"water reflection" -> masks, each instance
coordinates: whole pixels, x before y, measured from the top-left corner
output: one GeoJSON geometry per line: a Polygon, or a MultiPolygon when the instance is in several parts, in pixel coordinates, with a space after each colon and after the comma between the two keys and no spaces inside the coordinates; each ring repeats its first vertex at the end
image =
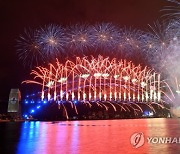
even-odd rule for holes
{"type": "Polygon", "coordinates": [[[176,136],[176,137],[180,136],[180,129],[179,120],[169,119],[140,119],[138,120],[115,120],[93,121],[77,121],[55,122],[26,122],[22,123],[21,128],[21,133],[18,144],[17,149],[17,153],[23,154],[28,153],[41,153],[45,154],[52,153],[70,153],[77,154],[81,153],[85,154],[106,153],[124,153],[129,154],[133,153],[137,154],[142,153],[177,153],[177,151],[180,151],[180,144],[168,145],[170,144],[148,144],[146,143],[141,147],[137,149],[132,147],[130,143],[130,138],[133,133],[138,132],[144,132],[145,137],[150,136],[176,136]]]}
{"type": "Polygon", "coordinates": [[[39,133],[41,133],[39,128],[40,126],[40,122],[25,122],[23,123],[22,124],[21,133],[18,146],[17,149],[17,153],[23,154],[26,153],[31,153],[35,151],[34,149],[38,149],[38,145],[36,141],[38,141],[40,138],[39,133]]]}

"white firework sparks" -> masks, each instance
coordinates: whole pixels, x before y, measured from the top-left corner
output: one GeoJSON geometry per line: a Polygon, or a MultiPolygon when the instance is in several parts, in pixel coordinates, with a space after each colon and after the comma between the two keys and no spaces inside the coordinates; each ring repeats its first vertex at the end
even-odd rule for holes
{"type": "Polygon", "coordinates": [[[64,29],[60,26],[51,24],[46,26],[45,26],[41,28],[40,29],[37,34],[38,40],[38,42],[42,49],[46,55],[47,56],[51,56],[56,55],[56,56],[62,52],[64,51],[64,45],[66,42],[65,38],[64,29]]]}
{"type": "Polygon", "coordinates": [[[36,29],[35,31],[30,29],[25,29],[24,34],[22,35],[20,35],[19,39],[17,41],[17,53],[20,60],[22,60],[22,61],[25,67],[27,65],[31,67],[39,65],[39,63],[40,63],[45,60],[45,58],[40,46],[39,45],[36,36],[36,29]]]}
{"type": "Polygon", "coordinates": [[[92,36],[93,41],[93,45],[96,49],[100,49],[106,51],[111,51],[115,49],[119,39],[119,32],[117,28],[113,25],[110,23],[102,23],[100,24],[96,24],[96,25],[91,27],[91,32],[90,32],[92,36]]]}
{"type": "Polygon", "coordinates": [[[78,24],[74,25],[69,27],[71,28],[68,28],[67,37],[67,48],[71,48],[70,49],[78,52],[81,51],[85,51],[91,48],[92,48],[92,38],[90,34],[89,27],[88,25],[81,25],[78,24]]]}

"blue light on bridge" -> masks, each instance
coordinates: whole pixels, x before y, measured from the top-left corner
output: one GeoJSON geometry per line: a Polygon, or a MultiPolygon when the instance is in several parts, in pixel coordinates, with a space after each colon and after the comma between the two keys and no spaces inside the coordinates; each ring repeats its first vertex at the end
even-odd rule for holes
{"type": "Polygon", "coordinates": [[[48,101],[44,100],[43,103],[46,104],[47,102],[48,101]]]}
{"type": "Polygon", "coordinates": [[[33,104],[34,102],[32,99],[31,103],[33,104]]]}
{"type": "Polygon", "coordinates": [[[74,100],[75,105],[77,102],[78,104],[78,100],[74,100]]]}
{"type": "Polygon", "coordinates": [[[42,106],[37,106],[37,110],[38,109],[42,106]]]}
{"type": "Polygon", "coordinates": [[[34,113],[36,111],[33,109],[32,108],[31,113],[34,113]]]}
{"type": "Polygon", "coordinates": [[[149,111],[144,111],[144,114],[145,116],[149,116],[149,111]]]}

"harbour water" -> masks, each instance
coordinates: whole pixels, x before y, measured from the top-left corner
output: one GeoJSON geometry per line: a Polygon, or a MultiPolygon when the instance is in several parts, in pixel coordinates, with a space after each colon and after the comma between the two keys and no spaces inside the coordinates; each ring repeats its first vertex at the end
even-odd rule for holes
{"type": "Polygon", "coordinates": [[[109,120],[76,121],[68,121],[46,122],[33,121],[29,122],[0,122],[0,154],[4,153],[33,154],[57,154],[55,153],[62,154],[106,154],[115,154],[119,153],[126,154],[133,154],[131,153],[140,154],[142,153],[147,154],[151,153],[154,154],[180,154],[180,143],[177,141],[173,143],[156,143],[155,142],[148,143],[147,138],[150,137],[154,137],[158,138],[163,137],[172,137],[180,138],[180,119],[170,119],[156,118],[154,119],[143,119],[109,120]],[[131,136],[135,133],[143,133],[144,137],[144,142],[142,146],[138,147],[134,147],[131,143],[131,136]]]}

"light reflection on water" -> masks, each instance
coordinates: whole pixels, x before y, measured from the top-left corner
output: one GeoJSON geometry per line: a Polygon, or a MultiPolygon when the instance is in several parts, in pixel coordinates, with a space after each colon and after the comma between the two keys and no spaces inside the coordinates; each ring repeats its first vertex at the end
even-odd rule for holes
{"type": "Polygon", "coordinates": [[[74,121],[52,122],[23,122],[21,126],[21,131],[18,144],[17,145],[17,153],[23,154],[27,153],[30,154],[34,154],[38,153],[39,154],[60,153],[64,154],[69,153],[77,154],[81,153],[85,154],[114,153],[122,153],[129,154],[133,153],[137,154],[144,153],[154,153],[152,154],[160,153],[180,153],[180,144],[150,144],[146,143],[141,147],[137,149],[133,148],[130,142],[130,138],[133,133],[138,132],[143,132],[146,138],[148,136],[152,137],[157,136],[180,137],[180,123],[179,119],[138,119],[136,120],[111,120],[83,121],[74,121]]]}

